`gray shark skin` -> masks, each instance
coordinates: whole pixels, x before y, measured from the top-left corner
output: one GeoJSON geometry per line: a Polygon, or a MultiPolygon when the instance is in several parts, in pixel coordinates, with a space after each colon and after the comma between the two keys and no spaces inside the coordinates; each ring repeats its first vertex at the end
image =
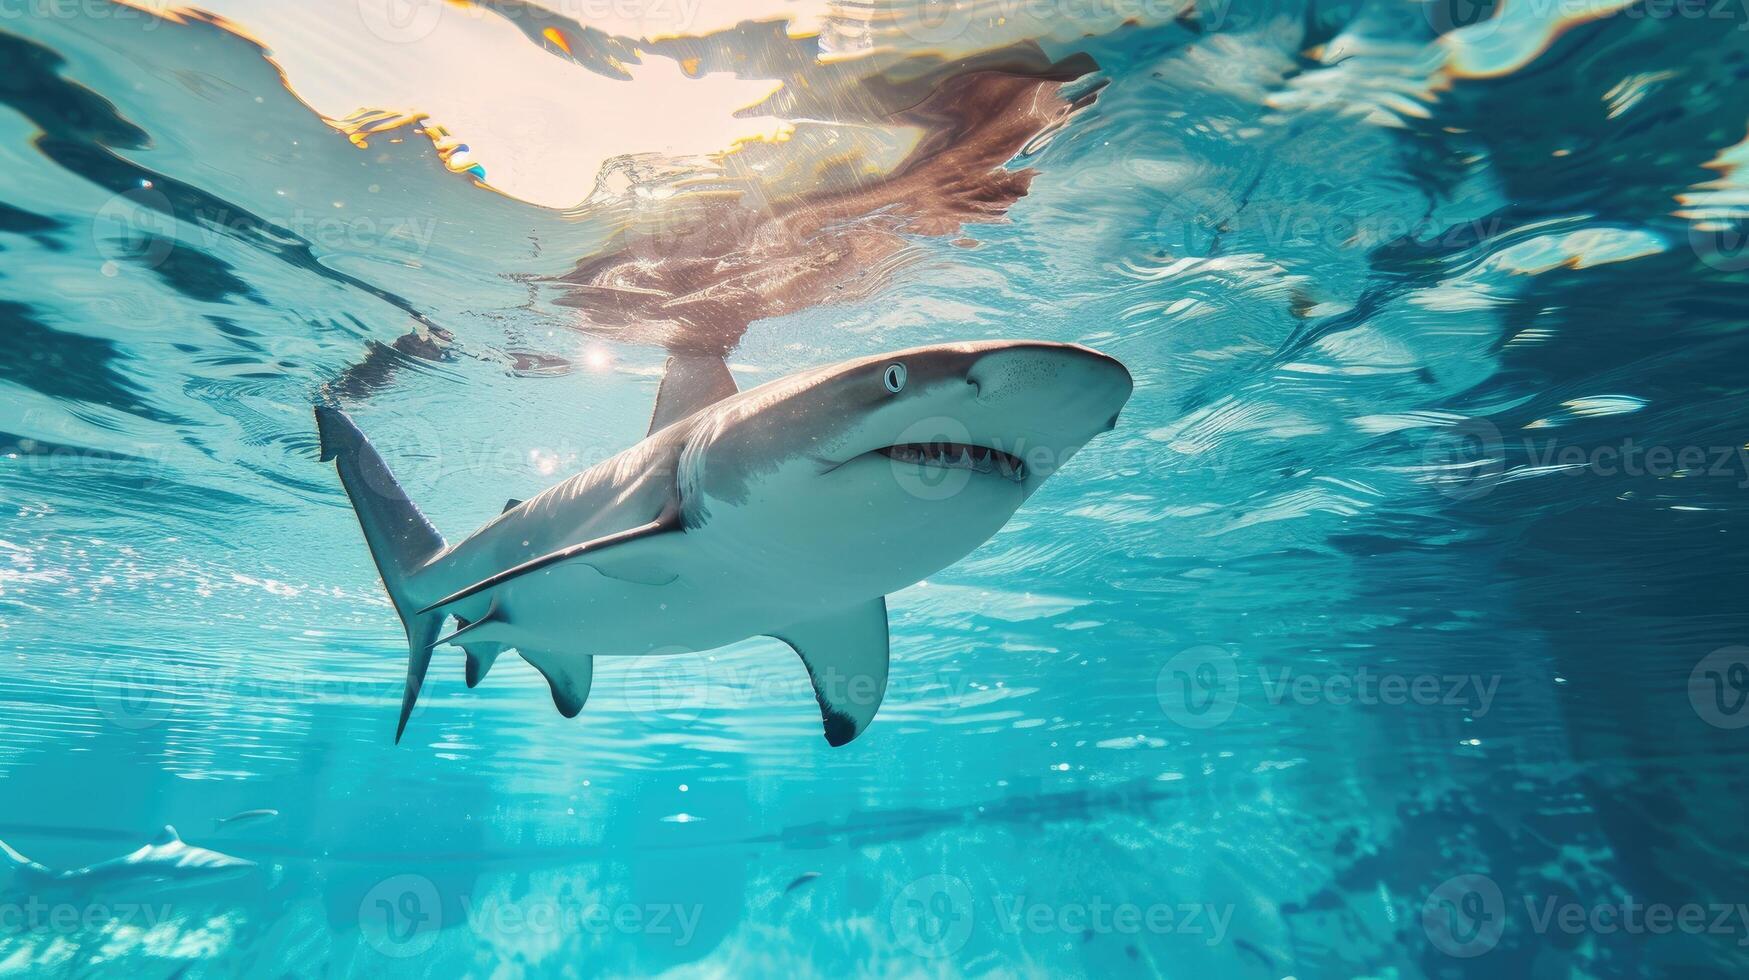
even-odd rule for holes
{"type": "Polygon", "coordinates": [[[588,695],[595,656],[642,656],[708,650],[758,635],[780,638],[797,651],[811,675],[829,744],[843,745],[865,730],[884,696],[888,669],[887,596],[955,563],[991,537],[1036,490],[1089,440],[1113,427],[1133,388],[1129,372],[1116,360],[1083,346],[1041,341],[995,341],[922,347],[817,367],[739,393],[723,365],[670,364],[645,440],[525,501],[511,501],[503,512],[453,547],[425,520],[360,430],[337,408],[316,407],[322,459],[334,461],[390,597],[406,628],[411,657],[396,740],[401,737],[436,645],[463,647],[469,687],[479,684],[497,657],[512,648],[545,675],[560,713],[575,717],[588,695]]]}
{"type": "Polygon", "coordinates": [[[59,893],[76,893],[89,896],[100,890],[105,893],[141,888],[164,890],[232,880],[257,869],[257,863],[184,843],[173,828],[167,825],[158,839],[126,855],[87,866],[56,872],[26,857],[0,841],[0,895],[59,893]]]}
{"type": "Polygon", "coordinates": [[[241,811],[226,817],[215,818],[215,829],[227,827],[251,825],[275,819],[280,815],[278,809],[266,808],[260,808],[241,811]]]}

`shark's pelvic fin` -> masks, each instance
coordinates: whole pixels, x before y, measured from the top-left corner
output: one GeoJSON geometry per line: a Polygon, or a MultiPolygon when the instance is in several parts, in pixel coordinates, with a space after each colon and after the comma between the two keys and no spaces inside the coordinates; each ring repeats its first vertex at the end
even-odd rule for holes
{"type": "Polygon", "coordinates": [[[561,714],[567,718],[574,718],[580,713],[590,691],[593,671],[593,655],[560,655],[524,650],[520,655],[547,678],[555,705],[561,714]]]}
{"type": "Polygon", "coordinates": [[[884,598],[877,599],[816,620],[798,624],[773,634],[797,651],[807,668],[821,709],[826,739],[834,747],[846,744],[859,735],[874,718],[886,691],[889,665],[889,642],[887,610],[884,598]]]}
{"type": "Polygon", "coordinates": [[[316,406],[315,413],[320,442],[320,459],[334,461],[387,591],[405,627],[410,655],[395,741],[399,742],[423,683],[434,644],[443,626],[443,615],[420,609],[408,586],[416,572],[445,550],[445,541],[403,491],[376,450],[346,414],[329,406],[316,406]]]}
{"type": "MultiPolygon", "coordinates": [[[[504,584],[516,578],[567,560],[585,557],[612,547],[670,532],[678,532],[680,527],[676,508],[670,506],[656,519],[640,526],[606,535],[542,555],[475,583],[419,610],[419,614],[430,614],[454,603],[504,584]]],[[[639,576],[649,576],[648,570],[639,570],[639,576]]]]}
{"type": "Polygon", "coordinates": [[[461,644],[466,656],[466,669],[465,676],[467,687],[474,688],[484,679],[496,660],[508,647],[502,644],[483,642],[479,643],[461,644]]]}
{"type": "Polygon", "coordinates": [[[459,627],[452,632],[436,640],[433,645],[453,644],[458,638],[492,624],[504,622],[505,618],[501,610],[498,600],[495,596],[490,602],[487,612],[478,619],[470,621],[459,616],[455,617],[459,627]]]}
{"type": "Polygon", "coordinates": [[[739,392],[723,358],[714,354],[674,354],[667,361],[648,430],[651,434],[712,404],[739,392]]]}
{"type": "Polygon", "coordinates": [[[497,658],[508,647],[478,634],[484,628],[503,624],[508,621],[496,596],[494,596],[486,613],[476,620],[471,621],[459,616],[455,617],[458,625],[457,629],[436,641],[438,645],[453,643],[462,647],[466,654],[466,683],[470,689],[476,687],[484,678],[497,658]],[[458,639],[471,634],[474,641],[457,643],[458,639]]]}
{"type": "Polygon", "coordinates": [[[501,513],[506,513],[515,508],[521,505],[524,501],[519,499],[511,498],[507,500],[501,513]]]}

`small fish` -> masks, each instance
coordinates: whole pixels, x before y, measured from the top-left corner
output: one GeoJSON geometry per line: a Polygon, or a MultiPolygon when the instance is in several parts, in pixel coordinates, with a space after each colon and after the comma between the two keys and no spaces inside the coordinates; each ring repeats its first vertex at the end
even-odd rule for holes
{"type": "Polygon", "coordinates": [[[235,824],[253,823],[275,818],[280,815],[278,809],[262,808],[241,811],[230,816],[216,819],[215,826],[220,827],[235,824]]]}
{"type": "Polygon", "coordinates": [[[785,889],[785,894],[792,892],[798,888],[807,884],[820,877],[821,873],[817,871],[809,871],[802,874],[792,881],[785,889]]]}

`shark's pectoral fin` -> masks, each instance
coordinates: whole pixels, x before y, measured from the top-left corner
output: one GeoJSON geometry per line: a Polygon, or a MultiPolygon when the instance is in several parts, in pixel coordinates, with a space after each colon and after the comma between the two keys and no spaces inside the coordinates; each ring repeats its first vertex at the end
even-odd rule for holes
{"type": "Polygon", "coordinates": [[[420,614],[427,614],[520,577],[566,561],[588,557],[584,563],[599,568],[603,561],[612,561],[611,557],[598,559],[596,554],[616,547],[670,533],[681,533],[677,507],[671,503],[656,519],[642,525],[556,550],[527,561],[475,583],[419,610],[420,614]]]}
{"type": "Polygon", "coordinates": [[[648,430],[651,434],[714,403],[738,393],[738,389],[722,357],[718,355],[685,353],[672,355],[666,363],[663,380],[659,388],[648,430]]]}
{"type": "Polygon", "coordinates": [[[0,840],[0,858],[4,858],[4,862],[0,862],[0,868],[10,867],[18,869],[38,868],[42,866],[27,858],[4,842],[0,840]]]}
{"type": "Polygon", "coordinates": [[[889,664],[888,618],[884,597],[819,619],[795,625],[773,634],[797,651],[807,668],[822,712],[826,739],[833,746],[842,746],[858,736],[872,720],[881,703],[887,684],[889,664]]]}
{"type": "Polygon", "coordinates": [[[520,655],[547,678],[555,705],[565,718],[574,718],[581,710],[590,692],[593,670],[593,657],[588,655],[561,655],[523,650],[520,655]]]}

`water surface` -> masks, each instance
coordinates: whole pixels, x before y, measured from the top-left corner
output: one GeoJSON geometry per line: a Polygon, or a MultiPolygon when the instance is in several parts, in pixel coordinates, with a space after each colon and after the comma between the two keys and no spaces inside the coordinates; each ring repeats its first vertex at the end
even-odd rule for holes
{"type": "Polygon", "coordinates": [[[1287,976],[1735,976],[1749,967],[1744,840],[1746,389],[1749,19],[1726,8],[1510,4],[1492,21],[1442,4],[952,6],[935,12],[874,4],[604,14],[508,1],[406,7],[222,0],[207,12],[100,5],[33,7],[0,31],[0,659],[0,840],[56,870],[127,854],[173,823],[188,842],[258,862],[257,873],[216,884],[72,893],[77,922],[3,904],[0,972],[25,975],[1020,974],[1287,976]],[[391,744],[406,648],[331,468],[316,463],[311,404],[343,403],[452,541],[519,499],[640,439],[667,357],[725,354],[743,386],[844,357],[940,341],[1011,337],[1087,342],[1124,360],[1138,383],[1118,429],[1090,445],[982,549],[892,599],[892,683],[877,722],[849,747],[827,747],[802,668],[771,640],[655,662],[602,660],[583,715],[560,719],[538,674],[512,657],[469,692],[458,651],[440,652],[404,743],[391,744]]]}

